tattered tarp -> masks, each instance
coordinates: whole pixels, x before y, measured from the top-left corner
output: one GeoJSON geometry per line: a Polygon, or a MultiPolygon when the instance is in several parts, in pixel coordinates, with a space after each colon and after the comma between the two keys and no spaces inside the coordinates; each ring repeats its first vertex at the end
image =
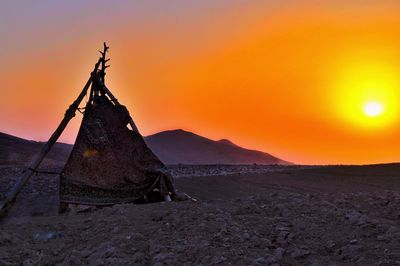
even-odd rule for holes
{"type": "Polygon", "coordinates": [[[131,118],[125,106],[115,105],[105,96],[94,96],[93,101],[87,104],[81,126],[73,149],[60,178],[60,202],[93,205],[104,205],[131,202],[140,198],[155,189],[159,190],[161,195],[165,195],[169,192],[173,192],[172,177],[165,172],[165,167],[147,146],[139,133],[129,129],[127,125],[131,118]]]}

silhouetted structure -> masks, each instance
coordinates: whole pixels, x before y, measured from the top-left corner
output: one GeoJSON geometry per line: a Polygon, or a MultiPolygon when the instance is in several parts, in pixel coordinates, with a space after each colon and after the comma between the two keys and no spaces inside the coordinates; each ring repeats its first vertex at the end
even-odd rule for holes
{"type": "Polygon", "coordinates": [[[37,169],[44,158],[70,121],[78,110],[84,114],[81,126],[73,149],[60,177],[60,203],[67,203],[93,205],[109,205],[113,204],[139,201],[143,202],[163,199],[170,200],[169,195],[176,195],[172,178],[167,172],[164,165],[146,145],[126,107],[120,104],[104,83],[108,59],[106,57],[109,48],[105,44],[101,56],[81,93],[66,112],[64,118],[49,140],[29,166],[22,174],[13,188],[0,205],[0,214],[6,212],[12,205],[23,186],[37,169]],[[89,99],[84,109],[79,107],[80,103],[89,90],[89,99]]]}

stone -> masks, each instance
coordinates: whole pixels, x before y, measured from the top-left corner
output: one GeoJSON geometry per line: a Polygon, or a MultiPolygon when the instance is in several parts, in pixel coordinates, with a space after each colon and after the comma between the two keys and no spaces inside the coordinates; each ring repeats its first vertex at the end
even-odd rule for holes
{"type": "Polygon", "coordinates": [[[79,213],[85,213],[92,212],[96,210],[96,207],[94,206],[82,205],[78,205],[76,209],[76,212],[79,213]]]}
{"type": "Polygon", "coordinates": [[[351,211],[345,215],[345,217],[350,223],[354,223],[358,222],[358,220],[361,215],[361,213],[355,210],[353,210],[351,211]]]}
{"type": "Polygon", "coordinates": [[[264,257],[260,257],[254,260],[254,264],[259,265],[265,265],[266,263],[266,259],[264,257]]]}
{"type": "Polygon", "coordinates": [[[302,249],[296,249],[291,253],[291,257],[295,259],[298,259],[308,257],[306,256],[310,255],[310,251],[302,249]]]}
{"type": "Polygon", "coordinates": [[[242,236],[243,239],[247,241],[250,240],[250,234],[248,233],[244,233],[242,236]]]}
{"type": "Polygon", "coordinates": [[[131,257],[131,261],[137,264],[138,264],[146,260],[146,255],[142,252],[137,252],[131,257]]]}
{"type": "Polygon", "coordinates": [[[362,226],[367,224],[367,217],[366,215],[363,215],[359,216],[359,217],[357,221],[357,225],[359,226],[362,226]]]}
{"type": "Polygon", "coordinates": [[[285,250],[283,248],[279,247],[275,249],[273,254],[274,256],[277,260],[281,260],[283,257],[285,250]]]}
{"type": "Polygon", "coordinates": [[[150,219],[154,222],[158,222],[163,220],[163,216],[161,215],[155,215],[150,219]]]}
{"type": "Polygon", "coordinates": [[[59,238],[65,237],[63,236],[65,235],[61,232],[49,232],[45,233],[36,233],[33,237],[34,240],[39,241],[48,241],[52,239],[59,238]]]}
{"type": "Polygon", "coordinates": [[[289,232],[287,231],[280,231],[277,238],[277,242],[282,244],[287,242],[287,239],[289,235],[289,232]]]}
{"type": "Polygon", "coordinates": [[[377,240],[380,241],[389,241],[390,240],[387,235],[379,235],[378,237],[377,235],[377,240]]]}
{"type": "Polygon", "coordinates": [[[327,248],[330,249],[334,248],[336,245],[334,241],[330,240],[329,240],[326,245],[327,248]]]}
{"type": "Polygon", "coordinates": [[[166,252],[168,253],[160,253],[153,257],[153,261],[158,262],[163,262],[167,260],[170,260],[175,258],[175,254],[171,252],[166,252]]]}
{"type": "Polygon", "coordinates": [[[276,230],[281,231],[285,231],[289,232],[290,230],[288,227],[284,226],[278,226],[277,225],[276,230]]]}
{"type": "Polygon", "coordinates": [[[395,238],[399,238],[400,236],[400,231],[397,227],[393,226],[392,226],[387,230],[386,235],[387,237],[391,239],[395,238]]]}
{"type": "Polygon", "coordinates": [[[31,259],[26,259],[28,260],[24,260],[22,264],[22,266],[31,266],[35,265],[34,261],[31,259]]]}
{"type": "Polygon", "coordinates": [[[219,264],[227,260],[226,259],[224,256],[215,256],[217,257],[213,257],[211,261],[211,264],[219,264]]]}
{"type": "Polygon", "coordinates": [[[0,236],[0,246],[5,245],[11,244],[13,242],[12,239],[11,235],[7,233],[3,232],[2,232],[0,236]]]}

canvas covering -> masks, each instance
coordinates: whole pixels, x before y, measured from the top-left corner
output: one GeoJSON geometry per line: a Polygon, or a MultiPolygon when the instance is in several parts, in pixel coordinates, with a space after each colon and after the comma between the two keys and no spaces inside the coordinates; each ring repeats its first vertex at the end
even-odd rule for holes
{"type": "Polygon", "coordinates": [[[67,203],[94,205],[107,205],[132,202],[142,197],[155,189],[160,191],[160,195],[166,195],[173,192],[172,178],[165,170],[165,166],[153,153],[147,146],[139,132],[129,129],[127,125],[131,118],[126,107],[122,105],[114,105],[106,95],[96,95],[86,106],[81,126],[74,146],[70,156],[61,174],[60,181],[60,202],[67,203]]]}

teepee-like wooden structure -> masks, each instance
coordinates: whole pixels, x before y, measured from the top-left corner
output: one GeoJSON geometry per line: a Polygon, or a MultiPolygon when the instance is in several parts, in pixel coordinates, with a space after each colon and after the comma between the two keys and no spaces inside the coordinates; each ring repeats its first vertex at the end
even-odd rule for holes
{"type": "Polygon", "coordinates": [[[106,56],[109,48],[105,44],[100,58],[96,64],[85,86],[77,98],[66,112],[63,120],[40,152],[23,172],[10,192],[6,195],[6,199],[0,203],[0,215],[8,210],[15,201],[18,194],[24,185],[35,172],[45,157],[57,140],[69,122],[75,115],[76,111],[83,109],[83,118],[73,150],[60,176],[60,204],[107,205],[130,202],[152,200],[149,198],[169,199],[169,195],[175,194],[172,178],[165,170],[165,166],[146,145],[126,107],[120,104],[105,84],[105,70],[110,66],[106,65],[109,60],[106,56]],[[78,108],[86,94],[90,94],[85,108],[78,108]]]}

